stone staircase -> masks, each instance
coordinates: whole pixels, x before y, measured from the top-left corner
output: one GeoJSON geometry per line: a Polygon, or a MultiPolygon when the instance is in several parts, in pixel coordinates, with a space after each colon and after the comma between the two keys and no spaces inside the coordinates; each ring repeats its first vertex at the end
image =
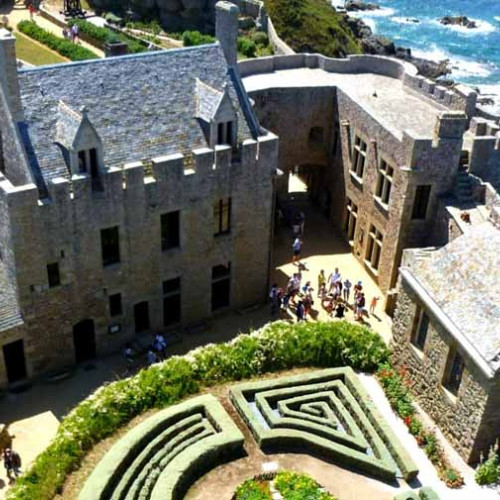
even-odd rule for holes
{"type": "Polygon", "coordinates": [[[460,163],[455,187],[455,195],[461,203],[474,203],[473,185],[473,181],[468,172],[469,162],[469,151],[463,151],[460,159],[460,163]]]}

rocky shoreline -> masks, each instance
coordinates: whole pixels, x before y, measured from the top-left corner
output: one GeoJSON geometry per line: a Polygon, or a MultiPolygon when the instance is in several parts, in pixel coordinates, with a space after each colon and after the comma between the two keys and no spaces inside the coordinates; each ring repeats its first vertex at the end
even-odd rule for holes
{"type": "MultiPolygon", "coordinates": [[[[438,62],[412,56],[411,49],[395,45],[393,41],[384,36],[374,34],[371,29],[362,19],[350,16],[349,12],[355,11],[372,10],[371,6],[375,4],[365,4],[356,0],[346,4],[346,21],[356,37],[361,42],[362,48],[364,53],[394,57],[410,62],[416,66],[420,74],[427,78],[435,79],[442,78],[450,74],[452,69],[449,59],[438,62]],[[350,4],[356,4],[356,8],[352,9],[350,4]],[[371,8],[363,8],[367,5],[371,8]]],[[[451,85],[455,82],[451,80],[439,80],[444,85],[451,85]]]]}

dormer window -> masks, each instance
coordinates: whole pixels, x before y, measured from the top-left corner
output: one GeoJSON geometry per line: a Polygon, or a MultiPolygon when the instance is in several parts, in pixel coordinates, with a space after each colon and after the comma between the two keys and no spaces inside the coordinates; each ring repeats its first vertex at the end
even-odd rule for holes
{"type": "Polygon", "coordinates": [[[83,150],[78,152],[78,169],[79,173],[84,174],[86,173],[90,175],[93,180],[99,178],[98,153],[97,148],[92,148],[88,150],[83,150]]]}
{"type": "Polygon", "coordinates": [[[92,188],[95,190],[102,190],[102,185],[100,175],[102,171],[103,167],[102,163],[103,149],[101,140],[88,115],[87,109],[83,107],[76,111],[60,100],[59,105],[59,117],[56,128],[56,138],[55,142],[61,149],[68,167],[70,176],[77,175],[88,175],[92,181],[92,188]]]}
{"type": "Polygon", "coordinates": [[[233,145],[233,122],[229,121],[230,122],[226,122],[218,123],[217,130],[217,145],[233,145]]]}
{"type": "Polygon", "coordinates": [[[227,84],[220,90],[212,87],[198,80],[196,82],[196,93],[197,101],[196,116],[205,135],[209,147],[213,148],[217,145],[224,145],[235,146],[237,142],[237,114],[227,84]]]}

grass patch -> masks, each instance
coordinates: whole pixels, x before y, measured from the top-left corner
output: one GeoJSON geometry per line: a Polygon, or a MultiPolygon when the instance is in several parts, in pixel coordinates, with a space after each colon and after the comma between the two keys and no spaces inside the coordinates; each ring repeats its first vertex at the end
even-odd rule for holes
{"type": "Polygon", "coordinates": [[[278,34],[291,48],[297,52],[319,53],[331,57],[342,57],[348,54],[357,54],[362,52],[359,44],[351,30],[345,21],[335,10],[331,5],[324,0],[265,0],[266,7],[278,34]]]}
{"type": "Polygon", "coordinates": [[[18,58],[36,66],[48,65],[66,62],[66,59],[59,55],[58,55],[34,42],[27,37],[20,33],[15,33],[16,43],[16,51],[18,58]]]}

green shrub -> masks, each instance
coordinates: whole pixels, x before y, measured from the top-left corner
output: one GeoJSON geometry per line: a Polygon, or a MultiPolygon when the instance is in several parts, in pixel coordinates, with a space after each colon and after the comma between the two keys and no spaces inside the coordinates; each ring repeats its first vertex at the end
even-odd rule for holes
{"type": "Polygon", "coordinates": [[[185,397],[196,393],[201,388],[224,382],[259,376],[265,373],[297,367],[331,367],[348,366],[365,371],[374,371],[378,365],[388,360],[389,350],[381,338],[375,333],[365,328],[345,322],[291,324],[284,322],[275,322],[254,333],[240,335],[228,343],[209,345],[194,350],[182,357],[176,356],[141,371],[131,378],[104,385],[73,409],[62,421],[55,438],[46,450],[38,457],[29,471],[20,478],[8,493],[9,500],[50,500],[60,490],[67,475],[77,467],[87,452],[93,445],[114,432],[135,416],[151,408],[160,408],[176,403],[185,397]]]}
{"type": "Polygon", "coordinates": [[[209,35],[203,34],[198,31],[184,31],[182,34],[183,43],[185,47],[192,46],[214,43],[215,39],[214,37],[209,35]]]}
{"type": "Polygon", "coordinates": [[[314,479],[304,474],[300,474],[293,472],[283,471],[278,473],[275,479],[275,485],[285,500],[336,500],[333,496],[323,490],[314,479]]]}
{"type": "Polygon", "coordinates": [[[235,500],[267,500],[271,499],[271,495],[268,481],[260,481],[252,479],[249,479],[242,484],[237,488],[235,496],[235,500]]]}
{"type": "Polygon", "coordinates": [[[237,48],[239,53],[248,58],[255,58],[257,51],[257,45],[253,41],[248,38],[244,37],[239,37],[237,41],[237,48]]]}
{"type": "Polygon", "coordinates": [[[500,478],[500,466],[498,458],[497,452],[492,448],[489,453],[488,459],[482,462],[478,467],[475,474],[475,479],[478,485],[482,485],[497,484],[500,478]]]}
{"type": "Polygon", "coordinates": [[[57,52],[61,55],[73,61],[79,61],[91,59],[97,59],[98,57],[95,53],[85,48],[75,44],[68,40],[56,36],[42,28],[41,28],[33,21],[24,20],[18,23],[17,27],[20,32],[37,41],[57,52]]]}
{"type": "Polygon", "coordinates": [[[72,20],[68,22],[68,26],[72,27],[75,23],[79,28],[80,32],[92,38],[103,45],[106,43],[111,43],[122,42],[127,44],[129,53],[139,53],[147,50],[147,46],[142,44],[137,40],[123,33],[119,33],[108,28],[103,27],[99,27],[89,22],[82,20],[72,20]]]}
{"type": "Polygon", "coordinates": [[[257,45],[259,45],[265,47],[269,45],[269,40],[268,36],[265,32],[261,31],[255,31],[250,37],[253,42],[257,45]]]}

